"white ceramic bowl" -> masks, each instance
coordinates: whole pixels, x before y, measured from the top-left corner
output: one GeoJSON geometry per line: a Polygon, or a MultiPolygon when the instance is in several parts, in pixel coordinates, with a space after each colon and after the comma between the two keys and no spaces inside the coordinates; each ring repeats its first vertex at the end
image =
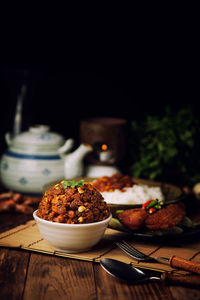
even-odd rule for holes
{"type": "Polygon", "coordinates": [[[102,238],[110,220],[113,216],[111,215],[106,219],[102,221],[93,223],[81,224],[70,224],[58,223],[45,220],[37,216],[37,209],[33,214],[33,216],[36,221],[39,228],[40,232],[44,239],[50,243],[56,250],[64,252],[72,253],[83,252],[89,249],[98,243],[102,238]]]}

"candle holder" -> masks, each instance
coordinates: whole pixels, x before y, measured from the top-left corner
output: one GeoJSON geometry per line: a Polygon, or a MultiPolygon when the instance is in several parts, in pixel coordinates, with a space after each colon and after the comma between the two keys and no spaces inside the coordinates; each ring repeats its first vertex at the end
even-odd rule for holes
{"type": "Polygon", "coordinates": [[[116,172],[120,172],[118,166],[123,160],[125,156],[126,150],[126,132],[127,122],[125,119],[115,118],[90,118],[81,121],[80,128],[80,137],[81,143],[85,143],[91,145],[94,150],[86,156],[86,166],[89,171],[86,175],[88,176],[94,173],[98,175],[97,168],[101,174],[106,173],[105,175],[109,173],[109,176],[116,172]],[[95,172],[92,171],[95,170],[95,172]]]}

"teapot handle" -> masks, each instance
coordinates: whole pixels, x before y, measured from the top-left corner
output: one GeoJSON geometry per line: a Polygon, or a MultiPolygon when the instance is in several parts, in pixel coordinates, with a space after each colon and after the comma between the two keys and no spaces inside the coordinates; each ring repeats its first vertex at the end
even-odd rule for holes
{"type": "Polygon", "coordinates": [[[60,155],[67,153],[65,152],[69,152],[72,148],[74,144],[74,140],[73,139],[70,139],[66,140],[66,141],[63,146],[61,146],[58,150],[59,154],[62,154],[60,155]]]}
{"type": "Polygon", "coordinates": [[[8,131],[5,135],[5,139],[8,146],[10,146],[12,142],[12,138],[10,133],[8,131]]]}

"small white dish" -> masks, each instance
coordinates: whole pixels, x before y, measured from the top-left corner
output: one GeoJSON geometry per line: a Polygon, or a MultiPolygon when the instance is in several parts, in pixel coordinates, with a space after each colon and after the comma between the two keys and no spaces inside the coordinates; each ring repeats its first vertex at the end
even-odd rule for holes
{"type": "Polygon", "coordinates": [[[88,250],[95,245],[101,240],[108,225],[112,217],[112,214],[106,219],[102,221],[98,222],[83,224],[72,224],[58,223],[50,221],[45,220],[37,216],[37,209],[33,214],[34,219],[37,223],[38,227],[43,238],[53,246],[55,250],[68,253],[74,253],[83,252],[88,250]]]}

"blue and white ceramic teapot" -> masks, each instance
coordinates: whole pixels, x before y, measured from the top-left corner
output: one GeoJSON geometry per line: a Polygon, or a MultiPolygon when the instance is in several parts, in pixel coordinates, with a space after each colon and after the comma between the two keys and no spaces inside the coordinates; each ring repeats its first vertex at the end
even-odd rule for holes
{"type": "Polygon", "coordinates": [[[49,127],[44,125],[37,125],[29,128],[28,132],[23,132],[17,135],[13,138],[8,132],[6,135],[6,140],[8,145],[8,149],[2,157],[0,164],[0,170],[1,182],[9,189],[20,192],[38,194],[42,193],[44,184],[66,178],[74,178],[83,175],[83,157],[93,149],[87,145],[80,145],[73,153],[65,154],[73,147],[73,140],[70,139],[65,142],[64,138],[59,134],[49,131],[49,127]]]}

